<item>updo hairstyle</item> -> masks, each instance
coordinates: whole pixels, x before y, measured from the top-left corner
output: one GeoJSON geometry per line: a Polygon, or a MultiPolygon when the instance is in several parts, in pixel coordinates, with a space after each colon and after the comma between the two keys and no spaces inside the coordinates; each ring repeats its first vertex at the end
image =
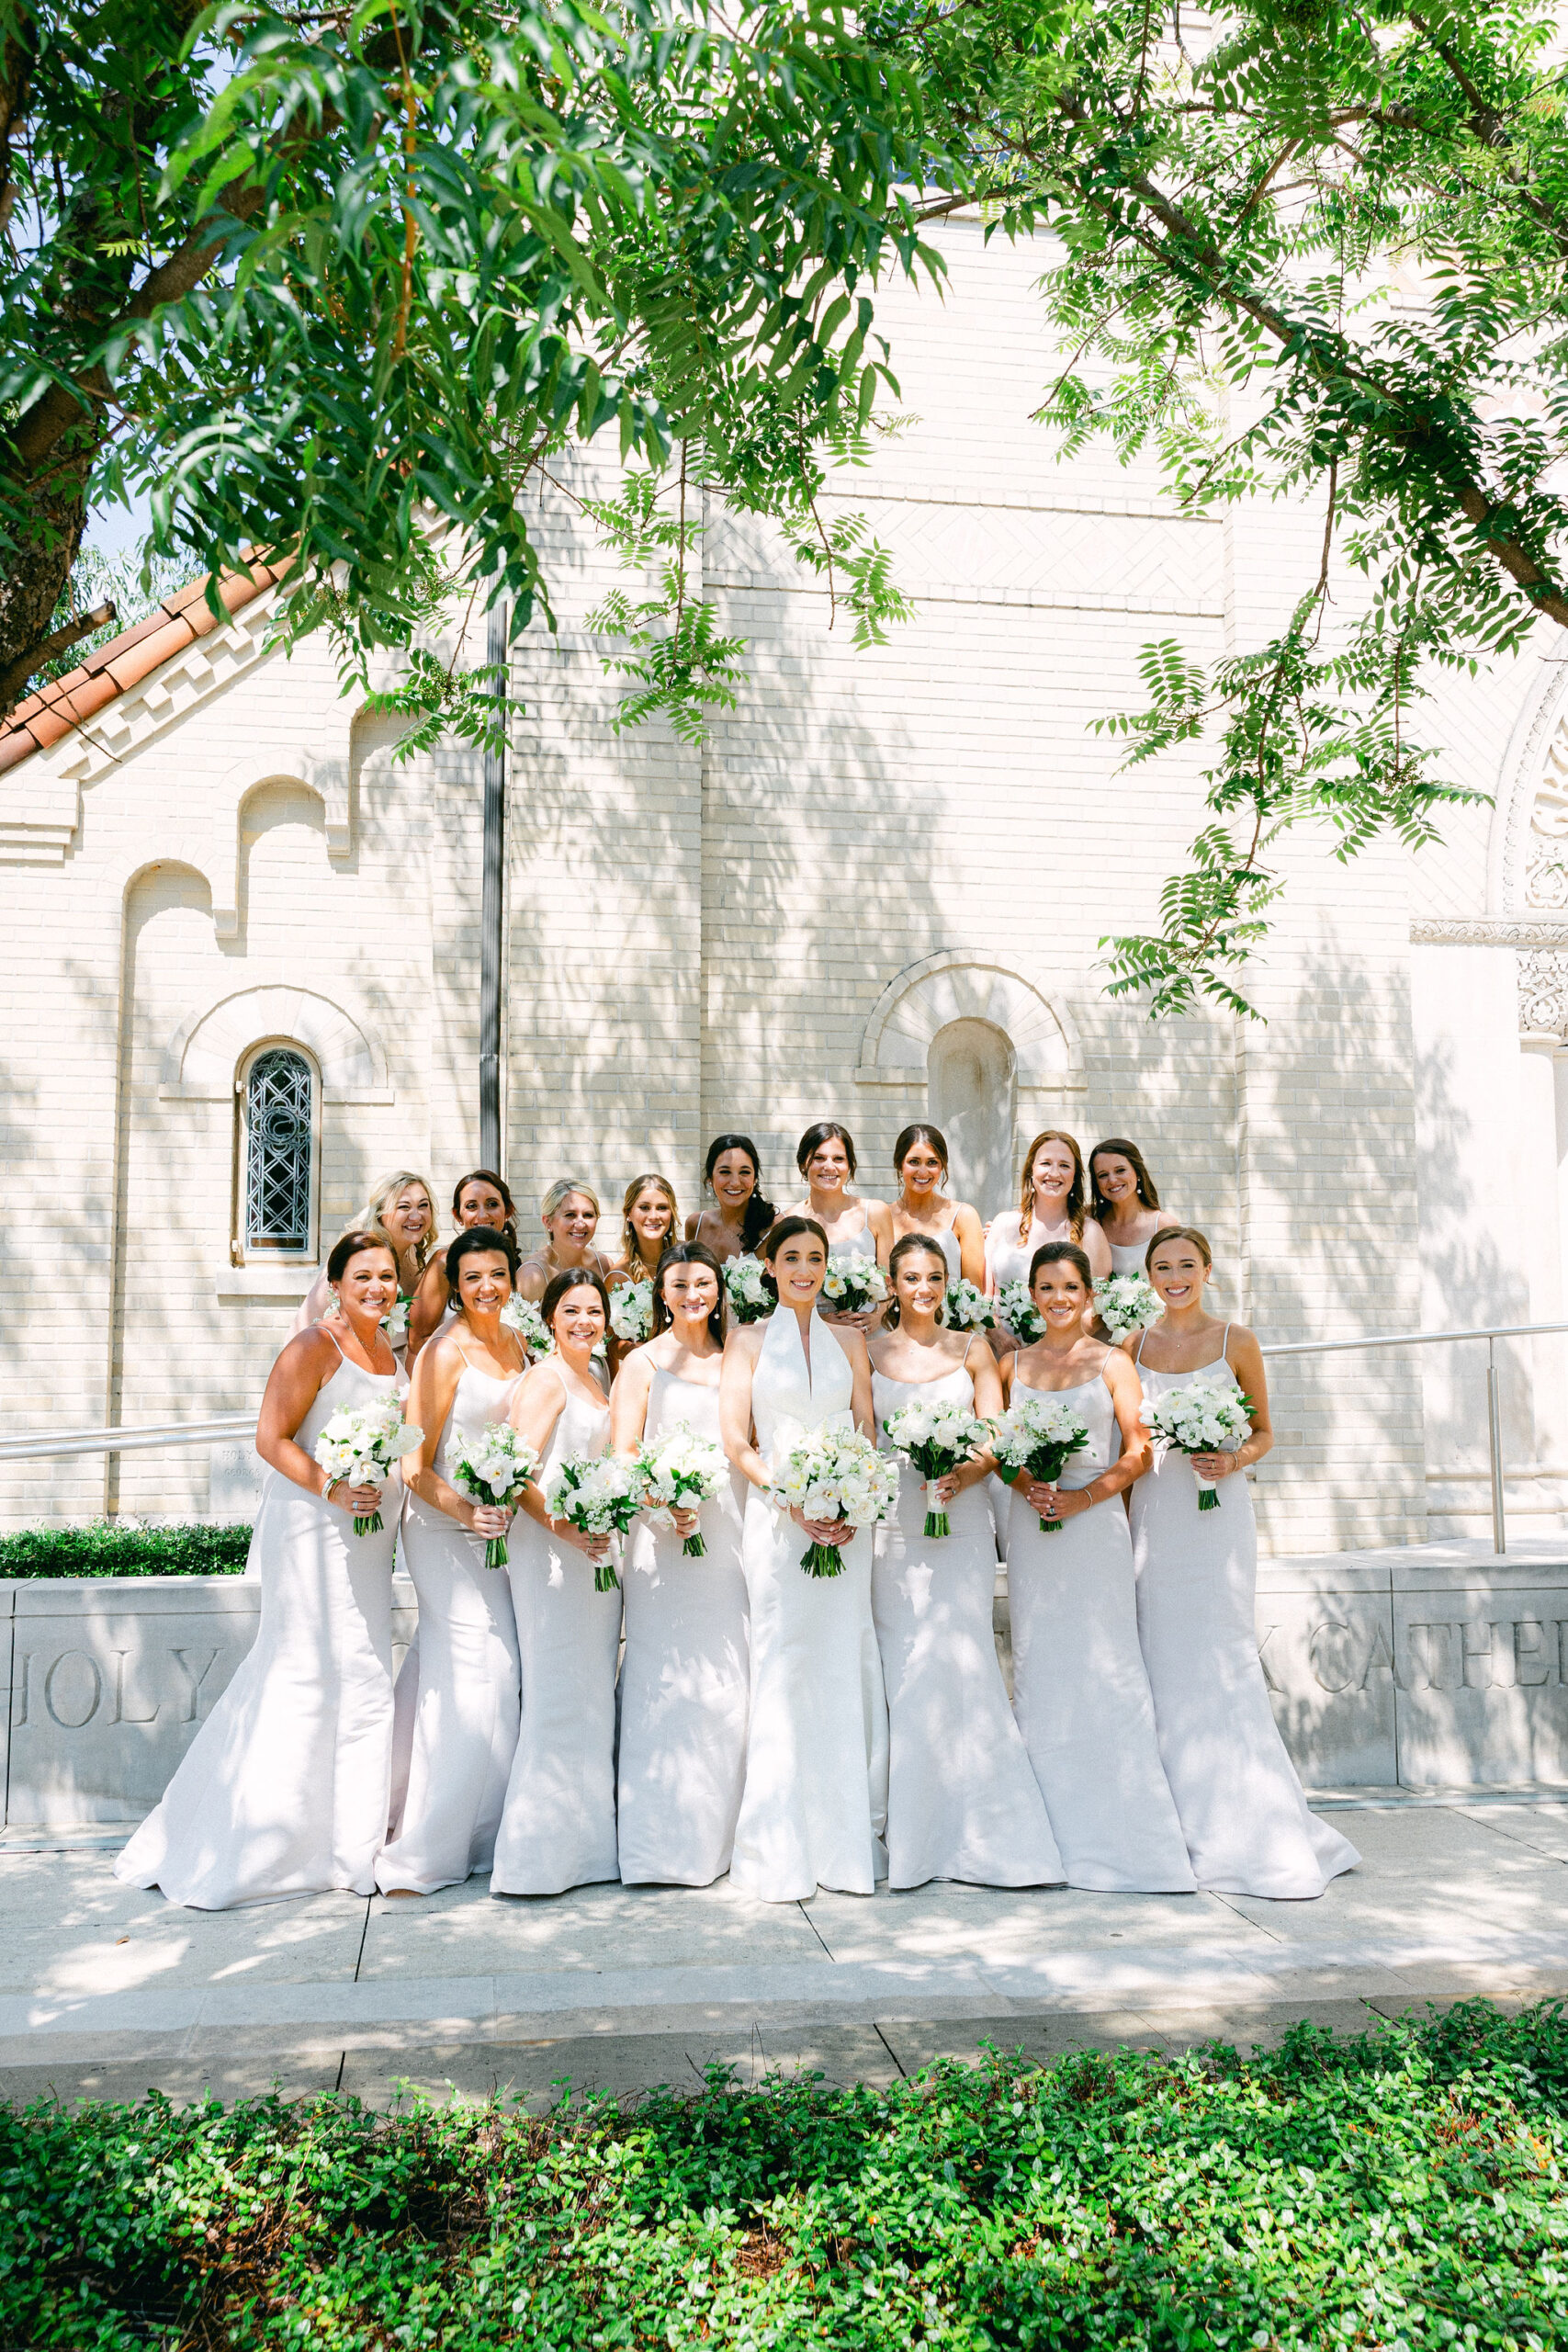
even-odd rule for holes
{"type": "Polygon", "coordinates": [[[1206,1269],[1212,1270],[1213,1262],[1211,1247],[1204,1234],[1196,1227],[1175,1225],[1160,1228],[1152,1238],[1145,1252],[1145,1272],[1151,1267],[1153,1255],[1157,1249],[1173,1240],[1188,1240],[1198,1250],[1206,1269]]]}
{"type": "Polygon", "coordinates": [[[663,1294],[663,1280],[668,1269],[682,1264],[694,1264],[707,1267],[716,1276],[719,1291],[714,1310],[707,1318],[708,1331],[716,1343],[722,1341],[726,1295],[722,1272],[716,1255],[704,1244],[689,1241],[674,1242],[662,1253],[654,1281],[651,1336],[655,1337],[672,1327],[672,1316],[663,1294]]]}
{"type": "Polygon", "coordinates": [[[897,1328],[900,1319],[898,1301],[894,1280],[901,1262],[918,1252],[926,1252],[941,1262],[942,1272],[943,1304],[938,1307],[937,1320],[940,1325],[944,1322],[948,1261],[940,1243],[929,1236],[912,1233],[904,1235],[895,1245],[890,1254],[888,1267],[889,1291],[884,1316],[884,1329],[897,1328]]]}
{"type": "MultiPolygon", "coordinates": [[[[562,1269],[553,1276],[547,1287],[540,1304],[540,1312],[546,1329],[553,1339],[553,1317],[562,1298],[574,1288],[585,1285],[592,1287],[597,1293],[604,1316],[606,1331],[609,1327],[609,1306],[608,1294],[603,1278],[595,1270],[583,1266],[562,1269]]],[[[586,1188],[571,1185],[569,1190],[581,1190],[586,1188]]]]}
{"type": "Polygon", "coordinates": [[[475,1254],[502,1254],[506,1261],[509,1275],[514,1283],[519,1262],[518,1244],[511,1230],[475,1226],[463,1230],[450,1242],[445,1254],[445,1270],[449,1291],[456,1299],[458,1286],[458,1270],[464,1258],[475,1254]]]}
{"type": "Polygon", "coordinates": [[[852,1136],[846,1127],[835,1122],[824,1120],[809,1127],[801,1136],[796,1154],[796,1165],[800,1173],[805,1176],[811,1158],[819,1147],[829,1138],[841,1141],[845,1150],[850,1180],[854,1180],[857,1168],[857,1159],[852,1136]]]}
{"type": "Polygon", "coordinates": [[[771,1261],[784,1243],[800,1234],[811,1233],[822,1243],[825,1254],[829,1253],[829,1246],[825,1230],[818,1220],[807,1215],[790,1214],[776,1220],[762,1238],[758,1253],[764,1262],[763,1283],[776,1301],[778,1296],[776,1282],[771,1271],[771,1261]]]}
{"type": "Polygon", "coordinates": [[[759,1243],[774,1221],[777,1213],[773,1203],[762,1196],[761,1189],[761,1162],[758,1148],[750,1136],[730,1131],[716,1137],[709,1147],[705,1162],[705,1188],[712,1191],[714,1172],[719,1159],[729,1151],[744,1151],[751,1162],[755,1188],[746,1204],[741,1226],[741,1246],[744,1252],[755,1253],[759,1243]]]}
{"type": "Polygon", "coordinates": [[[505,1223],[507,1229],[514,1232],[516,1213],[515,1204],[507,1184],[500,1175],[490,1170],[481,1168],[468,1171],[455,1185],[452,1197],[452,1212],[454,1218],[459,1217],[461,1195],[469,1184],[479,1182],[489,1184],[499,1193],[506,1210],[505,1223]]]}
{"type": "Polygon", "coordinates": [[[933,1149],[941,1160],[943,1182],[947,1181],[950,1173],[950,1162],[948,1148],[942,1131],[932,1124],[919,1122],[907,1125],[899,1134],[893,1148],[892,1162],[895,1174],[901,1179],[904,1159],[917,1143],[925,1143],[933,1149]]]}
{"type": "Polygon", "coordinates": [[[367,1250],[385,1250],[392,1256],[394,1279],[398,1278],[399,1266],[396,1250],[389,1237],[378,1228],[355,1227],[343,1234],[333,1247],[327,1261],[327,1276],[330,1283],[340,1283],[350,1261],[367,1250]]]}
{"type": "Polygon", "coordinates": [[[1079,1275],[1089,1301],[1093,1298],[1094,1277],[1089,1259],[1084,1250],[1075,1243],[1058,1243],[1045,1244],[1037,1249],[1031,1261],[1028,1285],[1032,1295],[1035,1275],[1042,1267],[1055,1263],[1070,1263],[1079,1275]]]}

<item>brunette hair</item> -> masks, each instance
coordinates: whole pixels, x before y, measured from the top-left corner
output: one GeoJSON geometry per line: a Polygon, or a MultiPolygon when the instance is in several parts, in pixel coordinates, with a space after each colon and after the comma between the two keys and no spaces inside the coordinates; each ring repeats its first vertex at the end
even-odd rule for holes
{"type": "Polygon", "coordinates": [[[713,1272],[718,1283],[718,1296],[707,1320],[709,1332],[716,1342],[722,1341],[726,1294],[721,1268],[716,1255],[704,1244],[683,1240],[671,1244],[662,1254],[654,1280],[651,1336],[656,1337],[672,1326],[672,1317],[661,1287],[667,1269],[682,1264],[704,1265],[713,1272]]]}
{"type": "MultiPolygon", "coordinates": [[[[884,1328],[897,1328],[900,1319],[898,1304],[894,1280],[901,1261],[919,1251],[926,1251],[941,1261],[943,1272],[943,1296],[945,1300],[948,1261],[940,1242],[928,1235],[910,1233],[903,1236],[894,1245],[888,1262],[888,1300],[884,1316],[884,1328]]],[[[943,1307],[939,1307],[937,1320],[943,1320],[943,1307]]]]}
{"type": "Polygon", "coordinates": [[[761,1189],[761,1160],[757,1147],[750,1136],[738,1132],[728,1132],[716,1137],[709,1147],[705,1162],[704,1186],[711,1191],[714,1173],[718,1159],[730,1150],[744,1151],[751,1161],[754,1177],[754,1190],[746,1205],[741,1227],[741,1241],[743,1251],[755,1253],[759,1242],[775,1220],[777,1213],[773,1204],[762,1196],[761,1189]]]}
{"type": "Polygon", "coordinates": [[[1159,1228],[1152,1238],[1145,1252],[1145,1263],[1146,1272],[1150,1267],[1154,1251],[1171,1240],[1189,1240],[1197,1248],[1207,1269],[1212,1269],[1213,1261],[1212,1250],[1205,1235],[1196,1227],[1174,1225],[1159,1228]]]}
{"type": "MultiPolygon", "coordinates": [[[[366,1204],[354,1221],[357,1227],[385,1230],[384,1219],[386,1211],[402,1191],[416,1183],[425,1193],[431,1206],[431,1220],[426,1234],[412,1247],[417,1272],[422,1274],[435,1253],[436,1240],[435,1193],[428,1180],[412,1170],[398,1170],[378,1179],[370,1188],[366,1204]]],[[[394,1250],[401,1269],[401,1255],[394,1242],[394,1250]]]]}
{"type": "Polygon", "coordinates": [[[327,1261],[328,1283],[339,1283],[348,1264],[354,1257],[367,1250],[388,1250],[392,1256],[395,1280],[398,1272],[397,1252],[389,1237],[378,1229],[356,1227],[343,1234],[333,1247],[327,1261]]]}
{"type": "Polygon", "coordinates": [[[540,1204],[540,1221],[545,1223],[557,1213],[566,1198],[574,1193],[581,1193],[592,1203],[596,1220],[601,1214],[600,1202],[592,1188],[585,1182],[571,1177],[561,1177],[554,1181],[542,1197],[540,1204]]]}
{"type": "Polygon", "coordinates": [[[650,1171],[636,1177],[626,1188],[623,1201],[623,1251],[628,1269],[642,1263],[639,1241],[631,1222],[631,1210],[639,1194],[650,1187],[658,1190],[666,1200],[671,1211],[670,1235],[665,1245],[666,1250],[678,1234],[678,1202],[672,1185],[660,1173],[650,1171]]]}
{"type": "Polygon", "coordinates": [[[1032,1258],[1029,1272],[1028,1286],[1032,1294],[1035,1275],[1042,1267],[1055,1263],[1070,1263],[1082,1280],[1088,1296],[1092,1302],[1094,1279],[1091,1264],[1086,1252],[1075,1243],[1048,1243],[1038,1248],[1032,1258]]]}
{"type": "Polygon", "coordinates": [[[1136,1181],[1138,1201],[1145,1208],[1156,1210],[1160,1207],[1159,1195],[1143,1156],[1137,1147],[1127,1138],[1112,1136],[1104,1139],[1094,1147],[1089,1157],[1090,1197],[1090,1214],[1101,1223],[1111,1213],[1111,1204],[1101,1193],[1095,1171],[1095,1161],[1102,1152],[1124,1158],[1133,1168],[1136,1181]]]}
{"type": "Polygon", "coordinates": [[[457,1300],[459,1264],[466,1256],[481,1253],[504,1255],[510,1276],[514,1282],[519,1263],[519,1250],[515,1238],[510,1230],[483,1227],[464,1228],[450,1243],[445,1254],[445,1268],[449,1294],[457,1300]]]}
{"type": "Polygon", "coordinates": [[[809,1127],[801,1137],[796,1150],[796,1165],[800,1173],[805,1177],[810,1159],[825,1141],[837,1138],[843,1144],[847,1159],[849,1174],[852,1182],[856,1174],[857,1159],[852,1139],[845,1126],[831,1121],[822,1121],[809,1127]]]}
{"type": "Polygon", "coordinates": [[[562,1269],[554,1275],[546,1288],[540,1305],[540,1314],[547,1331],[554,1338],[552,1323],[554,1314],[563,1297],[575,1287],[589,1285],[597,1292],[605,1319],[605,1329],[609,1329],[609,1303],[606,1286],[601,1275],[593,1269],[581,1266],[562,1269]]]}
{"type": "Polygon", "coordinates": [[[928,1123],[916,1122],[907,1125],[897,1137],[893,1148],[892,1162],[895,1174],[902,1180],[902,1168],[905,1158],[916,1143],[928,1143],[940,1158],[944,1181],[948,1179],[950,1171],[949,1153],[945,1139],[939,1128],[928,1123]]]}
{"type": "Polygon", "coordinates": [[[767,1265],[785,1241],[802,1233],[812,1233],[822,1243],[825,1253],[829,1253],[829,1245],[824,1228],[818,1220],[807,1215],[792,1214],[776,1219],[762,1238],[758,1253],[764,1262],[763,1283],[776,1300],[778,1295],[776,1282],[767,1265]]]}
{"type": "Polygon", "coordinates": [[[516,1208],[510,1191],[502,1177],[490,1170],[481,1168],[469,1170],[455,1185],[452,1197],[452,1213],[455,1219],[459,1216],[462,1193],[470,1183],[487,1182],[499,1193],[506,1212],[504,1222],[506,1228],[515,1234],[516,1208]]]}
{"type": "Polygon", "coordinates": [[[1065,1130],[1051,1129],[1039,1132],[1028,1145],[1021,1162],[1019,1236],[1021,1242],[1026,1239],[1032,1218],[1034,1191],[1032,1172],[1035,1157],[1045,1143],[1055,1139],[1069,1148],[1076,1173],[1066,1202],[1070,1229],[1075,1243],[1081,1240],[1086,1216],[1087,1184],[1082,1153],[1076,1138],[1065,1130]]]}

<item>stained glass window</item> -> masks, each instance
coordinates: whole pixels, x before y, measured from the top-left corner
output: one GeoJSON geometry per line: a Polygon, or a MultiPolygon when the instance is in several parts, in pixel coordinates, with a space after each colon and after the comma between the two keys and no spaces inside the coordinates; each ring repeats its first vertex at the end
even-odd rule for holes
{"type": "Polygon", "coordinates": [[[247,1249],[307,1251],[310,1243],[313,1085],[311,1069],[301,1055],[284,1047],[271,1047],[256,1056],[248,1071],[245,1089],[244,1243],[247,1249]]]}

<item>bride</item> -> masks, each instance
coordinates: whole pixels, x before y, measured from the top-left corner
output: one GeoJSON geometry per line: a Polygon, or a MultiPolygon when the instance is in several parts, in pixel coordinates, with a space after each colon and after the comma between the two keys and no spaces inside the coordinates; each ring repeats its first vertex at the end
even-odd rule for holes
{"type": "Polygon", "coordinates": [[[819,1887],[870,1894],[884,1872],[888,1757],[886,1706],[871,1602],[873,1534],[782,1512],[770,1498],[773,1467],[801,1434],[822,1425],[874,1431],[870,1364],[860,1333],[815,1316],[829,1255],[827,1236],[818,1221],[797,1214],[777,1221],[760,1247],[780,1304],[770,1317],[734,1330],[726,1343],[720,1384],[721,1423],[726,1453],[752,1489],[745,1511],[742,1560],[750,1603],[751,1659],[750,1730],[745,1781],[730,1871],[731,1883],[767,1901],[809,1898],[819,1887]],[[813,1578],[799,1566],[805,1544],[813,1541],[842,1547],[843,1568],[835,1578],[813,1578]]]}

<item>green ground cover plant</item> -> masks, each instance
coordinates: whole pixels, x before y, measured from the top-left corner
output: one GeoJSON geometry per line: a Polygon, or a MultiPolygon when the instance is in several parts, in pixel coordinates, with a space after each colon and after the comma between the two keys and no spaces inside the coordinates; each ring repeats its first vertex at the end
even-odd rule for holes
{"type": "Polygon", "coordinates": [[[1159,2352],[1338,2346],[1542,2349],[1568,2340],[1568,2208],[1562,2199],[1568,2032],[1560,2004],[1508,2018],[1481,2001],[1345,2042],[1303,2024],[1272,2054],[1212,2045],[1177,2062],[1140,2053],[1077,2055],[1043,2072],[999,2054],[974,2068],[946,2063],[887,2091],[796,2078],[742,2091],[716,2072],[699,2096],[568,2107],[541,2120],[499,2107],[375,2115],[347,2098],[199,2105],[0,2109],[0,2344],[97,2352],[123,2346],[543,2347],[722,2346],[809,2347],[1145,2346],[1159,2352]]]}
{"type": "Polygon", "coordinates": [[[250,1526],[186,1524],[143,1528],[97,1521],[80,1526],[29,1529],[0,1537],[0,1578],[43,1577],[118,1577],[181,1575],[239,1575],[244,1568],[251,1533],[250,1526]]]}

